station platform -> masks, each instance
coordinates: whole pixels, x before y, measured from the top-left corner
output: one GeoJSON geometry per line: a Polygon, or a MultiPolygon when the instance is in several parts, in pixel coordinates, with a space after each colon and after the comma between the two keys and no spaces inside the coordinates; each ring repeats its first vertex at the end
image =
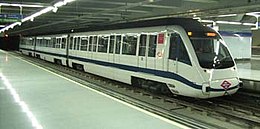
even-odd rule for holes
{"type": "Polygon", "coordinates": [[[255,81],[260,81],[260,56],[255,56],[257,55],[253,56],[252,56],[251,60],[236,60],[237,67],[238,69],[239,77],[242,79],[250,80],[255,81]]]}
{"type": "Polygon", "coordinates": [[[243,83],[243,85],[242,89],[245,90],[252,92],[259,93],[260,93],[260,56],[255,55],[249,60],[236,60],[237,68],[238,68],[238,72],[239,76],[243,83]]]}
{"type": "Polygon", "coordinates": [[[95,90],[82,85],[67,78],[61,76],[11,55],[3,51],[0,51],[0,129],[79,129],[169,129],[188,128],[185,126],[144,110],[107,95],[95,90]]]}

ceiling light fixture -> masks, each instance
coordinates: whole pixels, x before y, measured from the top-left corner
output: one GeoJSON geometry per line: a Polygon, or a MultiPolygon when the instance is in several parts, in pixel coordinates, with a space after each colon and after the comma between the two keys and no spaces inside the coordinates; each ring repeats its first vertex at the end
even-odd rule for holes
{"type": "Polygon", "coordinates": [[[246,15],[251,16],[260,17],[260,12],[249,12],[251,13],[246,13],[246,15]]]}
{"type": "Polygon", "coordinates": [[[10,6],[23,7],[40,7],[38,8],[43,7],[45,6],[41,5],[36,5],[22,4],[18,4],[4,3],[0,3],[0,6],[10,6]]]}
{"type": "Polygon", "coordinates": [[[216,17],[228,17],[237,16],[237,14],[227,14],[223,15],[219,15],[216,17]]]}
{"type": "Polygon", "coordinates": [[[255,26],[257,24],[253,23],[242,23],[242,25],[249,26],[255,26]]]}
{"type": "Polygon", "coordinates": [[[216,23],[221,24],[228,24],[237,25],[241,25],[243,23],[239,22],[235,22],[225,21],[216,21],[216,23]]]}
{"type": "Polygon", "coordinates": [[[58,8],[56,7],[54,7],[52,11],[55,13],[57,12],[58,8]]]}
{"type": "MultiPolygon", "coordinates": [[[[18,25],[21,25],[22,23],[30,20],[33,21],[34,19],[35,18],[41,15],[51,11],[57,12],[58,8],[59,7],[60,7],[67,4],[68,3],[75,1],[77,0],[63,0],[61,1],[60,1],[56,3],[52,6],[49,6],[29,16],[22,19],[21,22],[16,22],[7,26],[2,26],[5,28],[0,29],[0,33],[4,33],[2,32],[9,30],[11,28],[13,28],[18,25]]],[[[19,4],[14,4],[4,3],[0,3],[0,6],[10,6],[27,7],[45,7],[41,5],[35,5],[19,4]]]]}
{"type": "Polygon", "coordinates": [[[211,23],[215,22],[212,20],[202,20],[199,22],[211,23]]]}

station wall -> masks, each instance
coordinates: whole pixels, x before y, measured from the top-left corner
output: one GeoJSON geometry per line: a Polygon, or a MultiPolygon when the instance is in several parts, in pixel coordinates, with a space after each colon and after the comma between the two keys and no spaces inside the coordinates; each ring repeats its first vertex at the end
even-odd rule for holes
{"type": "Polygon", "coordinates": [[[253,37],[252,42],[252,46],[259,46],[260,48],[260,30],[254,30],[252,31],[253,37]]]}
{"type": "Polygon", "coordinates": [[[250,59],[252,54],[251,50],[252,42],[252,32],[250,28],[251,27],[246,26],[236,25],[222,25],[220,26],[219,27],[219,31],[229,48],[233,57],[236,59],[250,59]]]}

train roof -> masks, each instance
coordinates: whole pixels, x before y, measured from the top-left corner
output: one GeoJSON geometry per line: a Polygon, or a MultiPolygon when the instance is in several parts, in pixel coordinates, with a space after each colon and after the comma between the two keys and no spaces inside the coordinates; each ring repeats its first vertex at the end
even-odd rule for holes
{"type": "Polygon", "coordinates": [[[124,23],[114,24],[102,26],[95,26],[87,28],[78,29],[77,32],[81,32],[96,31],[107,30],[126,29],[134,28],[147,27],[163,26],[176,25],[182,26],[185,30],[186,31],[201,31],[205,32],[212,31],[212,29],[208,27],[204,26],[199,22],[196,20],[189,18],[162,18],[164,19],[159,19],[147,20],[137,21],[124,23]]]}
{"type": "MultiPolygon", "coordinates": [[[[199,22],[196,20],[189,18],[163,18],[161,19],[145,20],[130,22],[113,24],[105,25],[100,25],[92,26],[85,28],[76,29],[75,28],[74,33],[82,32],[101,31],[107,30],[126,29],[134,28],[149,27],[162,26],[177,25],[183,27],[185,31],[189,31],[210,32],[214,32],[214,30],[208,27],[204,26],[199,22]]],[[[71,33],[71,30],[68,30],[64,31],[51,33],[54,34],[67,34],[71,33]]],[[[40,34],[43,35],[50,35],[50,33],[46,34],[40,34]]]]}

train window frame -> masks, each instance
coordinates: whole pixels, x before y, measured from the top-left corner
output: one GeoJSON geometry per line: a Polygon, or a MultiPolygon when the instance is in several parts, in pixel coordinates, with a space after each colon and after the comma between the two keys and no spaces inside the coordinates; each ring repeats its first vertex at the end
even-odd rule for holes
{"type": "Polygon", "coordinates": [[[80,47],[81,43],[81,37],[77,37],[77,41],[76,50],[80,50],[81,46],[80,47]]]}
{"type": "Polygon", "coordinates": [[[61,49],[65,49],[66,47],[66,39],[67,38],[63,37],[61,39],[61,49]]]}
{"type": "Polygon", "coordinates": [[[115,47],[116,35],[110,35],[109,37],[109,41],[108,50],[109,48],[108,53],[114,54],[115,50],[115,47]],[[111,40],[112,38],[110,37],[113,37],[113,39],[112,43],[111,40]],[[110,44],[113,43],[113,45],[110,44]]]}
{"type": "Polygon", "coordinates": [[[181,62],[183,63],[191,66],[192,65],[191,63],[190,56],[189,56],[187,47],[183,41],[184,41],[180,33],[176,32],[171,32],[169,37],[169,54],[168,59],[178,61],[176,62],[181,62]],[[172,34],[176,34],[178,37],[179,38],[177,42],[178,43],[179,40],[179,44],[177,44],[176,45],[176,52],[175,54],[171,54],[172,50],[172,47],[170,46],[174,45],[171,41],[172,34]],[[171,56],[172,55],[174,56],[171,56]]]}
{"type": "Polygon", "coordinates": [[[114,53],[117,54],[121,54],[122,48],[122,41],[123,39],[121,34],[119,35],[115,35],[115,44],[114,53]]]}
{"type": "Polygon", "coordinates": [[[76,50],[77,46],[77,37],[75,35],[73,38],[73,50],[76,50]]]}
{"type": "Polygon", "coordinates": [[[138,51],[138,56],[142,56],[146,57],[147,55],[147,47],[148,41],[147,40],[149,36],[148,34],[143,34],[143,33],[139,35],[139,39],[138,43],[139,41],[138,48],[139,48],[138,51]],[[144,40],[142,40],[142,36],[145,36],[144,40]],[[141,42],[141,41],[145,41],[145,42],[143,45],[141,42]],[[144,48],[144,52],[141,53],[142,49],[144,48]],[[143,48],[142,47],[141,49],[141,44],[142,46],[143,48]]]}
{"type": "Polygon", "coordinates": [[[93,45],[92,48],[92,52],[97,52],[98,42],[99,38],[98,40],[99,37],[96,35],[93,36],[92,45],[93,45]]]}
{"type": "Polygon", "coordinates": [[[56,39],[55,48],[56,48],[60,49],[61,45],[60,44],[60,39],[62,38],[56,37],[56,39]]]}
{"type": "Polygon", "coordinates": [[[147,52],[147,56],[150,57],[156,57],[156,53],[158,38],[158,34],[156,33],[150,33],[148,39],[149,37],[147,52]],[[151,42],[152,40],[151,41],[151,36],[154,36],[153,42],[151,42]],[[153,50],[152,52],[150,51],[153,50]]]}
{"type": "Polygon", "coordinates": [[[88,50],[90,52],[92,52],[93,48],[93,36],[91,36],[93,35],[89,36],[89,44],[88,47],[89,45],[88,50]]]}
{"type": "Polygon", "coordinates": [[[52,37],[51,41],[52,39],[52,48],[55,48],[56,42],[56,37],[52,37]]]}
{"type": "Polygon", "coordinates": [[[46,39],[46,46],[44,47],[49,47],[50,45],[50,39],[49,38],[47,39],[46,37],[45,41],[46,39]]]}
{"type": "Polygon", "coordinates": [[[109,35],[99,35],[98,37],[97,52],[103,53],[107,53],[108,51],[108,45],[109,39],[109,35]],[[104,45],[104,47],[100,46],[103,45],[104,45]],[[104,40],[105,39],[107,40],[104,40]]]}
{"type": "Polygon", "coordinates": [[[87,51],[88,50],[89,37],[88,36],[82,36],[80,40],[81,40],[81,42],[80,42],[80,49],[81,51],[87,51]],[[85,41],[86,40],[86,44],[85,44],[83,46],[82,41],[85,41]],[[84,38],[86,38],[85,40],[84,38]],[[83,39],[84,39],[84,40],[83,39]],[[84,49],[83,49],[84,48],[84,49]]]}
{"type": "Polygon", "coordinates": [[[123,41],[122,44],[122,55],[129,55],[136,56],[137,54],[137,48],[138,38],[139,38],[138,34],[133,34],[129,33],[122,36],[123,41]]]}
{"type": "Polygon", "coordinates": [[[69,38],[69,49],[72,50],[73,50],[73,45],[74,47],[73,43],[74,39],[73,36],[69,38]]]}

